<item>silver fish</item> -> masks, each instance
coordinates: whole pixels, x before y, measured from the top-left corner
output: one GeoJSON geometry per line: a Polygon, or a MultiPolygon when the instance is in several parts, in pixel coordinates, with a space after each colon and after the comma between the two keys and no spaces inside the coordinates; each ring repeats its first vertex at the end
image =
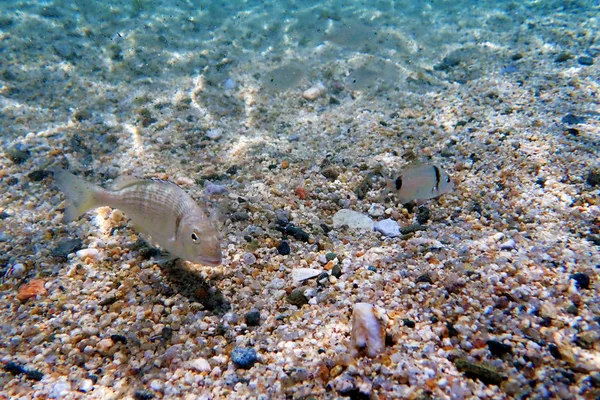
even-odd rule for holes
{"type": "Polygon", "coordinates": [[[406,168],[394,179],[388,179],[388,188],[394,192],[400,202],[404,204],[414,201],[420,202],[437,197],[443,194],[452,192],[454,188],[454,183],[450,178],[446,172],[436,165],[427,164],[413,166],[406,168]]]}
{"type": "Polygon", "coordinates": [[[65,210],[64,217],[65,222],[71,222],[87,211],[103,206],[109,206],[123,211],[132,221],[137,230],[148,235],[162,247],[174,256],[193,262],[211,266],[221,265],[222,259],[219,234],[214,222],[189,195],[174,183],[157,179],[140,179],[132,177],[120,177],[110,190],[104,189],[59,168],[53,168],[54,181],[68,199],[70,204],[65,210]]]}

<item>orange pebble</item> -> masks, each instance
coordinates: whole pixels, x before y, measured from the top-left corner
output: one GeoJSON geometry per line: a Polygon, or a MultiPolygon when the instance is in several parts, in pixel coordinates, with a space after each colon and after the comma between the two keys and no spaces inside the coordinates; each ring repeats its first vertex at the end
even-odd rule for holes
{"type": "Polygon", "coordinates": [[[24,302],[33,297],[37,296],[46,295],[47,292],[44,286],[44,281],[40,279],[32,279],[32,280],[20,287],[16,297],[19,301],[24,302]]]}
{"type": "Polygon", "coordinates": [[[303,187],[299,186],[295,189],[296,196],[297,195],[301,200],[305,200],[307,195],[306,192],[306,191],[303,187]]]}
{"type": "Polygon", "coordinates": [[[281,164],[281,168],[283,169],[287,169],[289,166],[289,161],[285,160],[283,160],[281,164]]]}
{"type": "Polygon", "coordinates": [[[325,270],[330,270],[332,269],[334,265],[333,261],[329,261],[324,267],[325,270]]]}

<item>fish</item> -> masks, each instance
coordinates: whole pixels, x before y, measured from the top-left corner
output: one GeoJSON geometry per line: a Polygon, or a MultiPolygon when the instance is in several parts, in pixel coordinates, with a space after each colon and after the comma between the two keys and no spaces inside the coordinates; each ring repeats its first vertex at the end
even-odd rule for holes
{"type": "Polygon", "coordinates": [[[121,210],[130,218],[134,227],[142,233],[149,236],[160,246],[175,258],[180,258],[184,260],[209,266],[219,266],[222,262],[220,238],[215,219],[206,213],[202,207],[198,205],[190,195],[173,182],[157,179],[143,179],[127,176],[119,177],[110,189],[104,189],[58,167],[50,168],[53,173],[55,183],[67,198],[69,205],[65,210],[63,219],[66,223],[73,221],[85,213],[98,207],[107,206],[121,210]]]}
{"type": "Polygon", "coordinates": [[[388,189],[393,192],[401,203],[404,204],[414,201],[421,204],[425,201],[442,195],[447,193],[451,193],[454,189],[454,183],[446,172],[441,167],[431,164],[424,164],[422,165],[416,165],[405,168],[396,178],[389,178],[387,184],[388,189]]]}

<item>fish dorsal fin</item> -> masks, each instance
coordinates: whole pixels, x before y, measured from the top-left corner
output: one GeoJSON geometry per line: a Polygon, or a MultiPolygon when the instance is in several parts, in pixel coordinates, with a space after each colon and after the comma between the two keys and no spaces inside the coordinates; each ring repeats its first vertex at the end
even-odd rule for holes
{"type": "Polygon", "coordinates": [[[128,175],[122,175],[115,179],[110,187],[110,189],[114,191],[123,189],[136,183],[140,181],[140,178],[134,176],[128,175]]]}

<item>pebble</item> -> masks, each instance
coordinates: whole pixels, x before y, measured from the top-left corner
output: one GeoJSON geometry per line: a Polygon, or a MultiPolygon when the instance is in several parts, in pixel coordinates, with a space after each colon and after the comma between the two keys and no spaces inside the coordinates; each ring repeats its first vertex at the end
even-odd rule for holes
{"type": "Polygon", "coordinates": [[[491,367],[482,364],[474,363],[462,358],[457,358],[459,359],[454,360],[454,364],[457,369],[462,372],[467,376],[474,377],[478,379],[482,382],[488,384],[500,385],[504,377],[491,367]]]}
{"type": "Polygon", "coordinates": [[[290,246],[288,241],[284,240],[282,241],[281,241],[277,247],[277,250],[280,255],[289,255],[291,252],[290,246]]]}
{"type": "Polygon", "coordinates": [[[594,64],[594,61],[592,57],[586,56],[581,56],[577,60],[580,65],[586,66],[590,66],[594,64]]]}
{"type": "Polygon", "coordinates": [[[215,195],[219,195],[223,194],[228,190],[225,186],[217,184],[209,183],[208,182],[205,186],[204,192],[208,195],[210,196],[215,195]]]}
{"type": "Polygon", "coordinates": [[[514,250],[516,247],[516,243],[513,239],[509,239],[500,245],[500,249],[503,250],[514,250]]]}
{"type": "Polygon", "coordinates": [[[251,368],[258,359],[255,349],[249,348],[235,347],[232,351],[230,355],[233,363],[238,367],[243,369],[247,369],[251,368]]]}
{"type": "Polygon", "coordinates": [[[68,395],[69,391],[71,391],[71,386],[70,382],[64,380],[60,380],[55,383],[54,384],[52,388],[50,397],[53,398],[63,398],[68,395]]]}
{"type": "Polygon", "coordinates": [[[150,381],[150,388],[155,391],[161,391],[163,387],[163,383],[161,380],[157,379],[152,379],[154,380],[150,381]]]}
{"type": "Polygon", "coordinates": [[[337,228],[341,227],[345,225],[352,229],[373,230],[375,224],[373,220],[368,216],[352,210],[348,209],[340,209],[333,217],[333,225],[337,228]]]}
{"type": "Polygon", "coordinates": [[[236,83],[232,78],[228,78],[224,83],[224,85],[223,85],[226,90],[232,90],[236,87],[236,83]]]}
{"type": "Polygon", "coordinates": [[[295,289],[294,289],[287,298],[286,298],[289,303],[298,307],[300,309],[303,305],[308,303],[308,300],[304,294],[306,287],[300,287],[295,289]]]}
{"type": "Polygon", "coordinates": [[[9,159],[16,164],[21,164],[25,162],[31,155],[30,151],[22,144],[17,144],[5,151],[5,156],[9,159]]]}
{"type": "Polygon", "coordinates": [[[40,279],[33,279],[20,287],[16,296],[17,300],[24,302],[28,300],[33,297],[46,295],[47,293],[44,284],[46,283],[40,279]]]}
{"type": "Polygon", "coordinates": [[[371,358],[376,357],[385,348],[385,330],[375,313],[372,305],[368,303],[357,303],[353,305],[351,336],[351,342],[354,356],[366,355],[371,358]]]}
{"type": "Polygon", "coordinates": [[[76,253],[77,257],[82,260],[87,258],[90,257],[96,259],[99,254],[99,250],[95,248],[88,248],[86,249],[78,250],[76,253]]]}
{"type": "Polygon", "coordinates": [[[26,270],[25,266],[21,263],[17,263],[12,266],[8,271],[6,276],[8,277],[12,277],[18,279],[22,278],[25,276],[26,270]]]}
{"type": "Polygon", "coordinates": [[[495,340],[488,340],[486,344],[491,354],[497,357],[500,357],[506,354],[511,354],[512,352],[512,348],[511,346],[495,340]]]}
{"type": "Polygon", "coordinates": [[[312,278],[319,276],[319,275],[322,271],[318,269],[308,268],[294,268],[291,273],[293,282],[295,283],[299,283],[312,278]]]}
{"type": "Polygon", "coordinates": [[[341,266],[339,265],[334,265],[331,271],[331,275],[335,277],[336,278],[340,278],[341,274],[342,276],[341,266]]]}
{"type": "Polygon", "coordinates": [[[61,257],[66,258],[69,254],[74,253],[81,249],[83,245],[82,240],[77,238],[73,239],[63,239],[60,241],[58,243],[51,252],[51,255],[55,257],[61,257]]]}
{"type": "Polygon", "coordinates": [[[257,261],[256,255],[255,257],[254,254],[250,253],[245,253],[242,258],[244,263],[249,266],[255,264],[257,261]]]}
{"type": "Polygon", "coordinates": [[[572,125],[580,124],[585,122],[585,118],[583,117],[577,116],[573,114],[567,114],[561,120],[563,124],[572,125]]]}
{"type": "Polygon", "coordinates": [[[379,217],[383,215],[385,211],[385,207],[379,204],[372,204],[370,207],[368,212],[370,216],[375,217],[379,217]]]}
{"type": "Polygon", "coordinates": [[[288,224],[283,231],[287,234],[292,236],[296,239],[304,242],[308,242],[309,240],[309,234],[304,231],[300,228],[292,224],[288,224]]]}
{"type": "Polygon", "coordinates": [[[416,218],[418,223],[422,225],[426,224],[430,218],[430,211],[427,207],[423,206],[422,206],[418,208],[418,209],[416,218]]]}
{"type": "Polygon", "coordinates": [[[212,369],[208,361],[204,358],[200,357],[195,359],[188,362],[188,366],[193,369],[199,372],[210,372],[212,369]]]}
{"type": "Polygon", "coordinates": [[[600,185],[600,170],[590,170],[586,178],[586,183],[591,186],[594,187],[600,185]]]}
{"type": "Polygon", "coordinates": [[[80,391],[85,393],[89,391],[93,388],[93,381],[90,379],[85,379],[80,383],[79,390],[80,391]]]}
{"type": "Polygon", "coordinates": [[[374,226],[374,230],[382,234],[387,237],[393,238],[400,235],[400,227],[398,223],[392,219],[387,219],[377,222],[374,226]]]}
{"type": "Polygon", "coordinates": [[[249,312],[245,314],[245,318],[247,326],[258,326],[260,323],[260,312],[256,309],[254,309],[249,312]]]}
{"type": "Polygon", "coordinates": [[[222,135],[222,129],[211,129],[206,132],[206,136],[210,139],[215,140],[219,139],[222,135]]]}
{"type": "Polygon", "coordinates": [[[46,170],[35,170],[27,174],[27,177],[30,181],[37,182],[41,181],[52,173],[46,170]]]}
{"type": "Polygon", "coordinates": [[[325,88],[321,85],[320,84],[315,86],[314,86],[304,91],[302,95],[304,99],[308,100],[313,101],[317,100],[319,97],[323,96],[326,92],[325,88]]]}
{"type": "Polygon", "coordinates": [[[581,289],[589,289],[590,285],[590,278],[587,274],[579,272],[573,274],[570,278],[574,280],[577,287],[581,289]]]}

